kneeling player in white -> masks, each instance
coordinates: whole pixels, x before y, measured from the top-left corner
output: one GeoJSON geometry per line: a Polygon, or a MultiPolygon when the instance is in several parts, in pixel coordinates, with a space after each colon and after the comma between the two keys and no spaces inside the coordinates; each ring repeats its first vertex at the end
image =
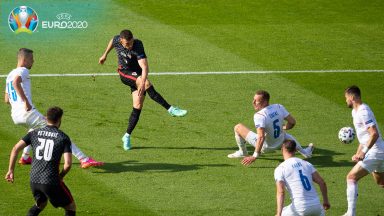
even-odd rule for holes
{"type": "MultiPolygon", "coordinates": [[[[5,103],[9,103],[11,106],[11,117],[15,124],[25,126],[30,131],[40,128],[47,126],[47,122],[44,116],[39,112],[35,108],[32,102],[31,84],[30,79],[29,71],[32,67],[34,62],[33,55],[33,51],[22,47],[18,52],[18,59],[17,68],[11,71],[7,77],[6,82],[6,87],[4,99],[5,103]]],[[[103,162],[99,162],[87,156],[72,142],[72,150],[73,154],[81,163],[81,168],[87,168],[93,166],[99,166],[103,165],[103,162]]],[[[19,161],[20,164],[31,164],[32,159],[29,155],[31,147],[27,146],[23,151],[23,154],[19,161]]]]}
{"type": "Polygon", "coordinates": [[[296,145],[295,141],[291,140],[286,140],[282,145],[282,153],[285,161],[282,163],[275,169],[274,176],[276,182],[277,196],[276,194],[277,204],[276,215],[278,216],[282,215],[289,216],[319,216],[325,215],[324,209],[326,210],[330,208],[327,192],[327,188],[326,184],[320,175],[313,166],[312,164],[299,158],[295,157],[296,145]],[[283,209],[285,192],[284,187],[286,188],[290,196],[292,203],[284,208],[283,209]],[[323,205],[321,205],[318,195],[314,186],[313,182],[317,183],[320,187],[323,198],[323,205]]]}
{"type": "Polygon", "coordinates": [[[352,156],[352,160],[357,163],[347,175],[347,193],[348,209],[344,216],[356,216],[356,206],[358,194],[358,187],[357,182],[362,178],[370,173],[371,173],[375,181],[380,187],[384,188],[384,141],[378,127],[374,114],[367,104],[362,102],[360,89],[356,86],[350,86],[345,91],[346,104],[350,108],[352,108],[353,123],[355,127],[358,140],[360,144],[355,155],[352,156]]]}
{"type": "Polygon", "coordinates": [[[293,128],[296,123],[296,121],[281,104],[274,104],[270,105],[269,102],[270,97],[269,93],[263,90],[258,90],[255,95],[253,101],[253,107],[258,112],[254,114],[254,122],[257,133],[255,133],[242,124],[237,124],[234,129],[235,133],[235,137],[239,150],[234,153],[228,155],[229,158],[239,158],[247,156],[248,154],[246,146],[246,142],[255,147],[255,151],[253,155],[243,159],[242,164],[248,165],[254,162],[259,155],[263,152],[273,151],[280,148],[285,139],[295,140],[297,144],[297,150],[306,158],[311,157],[314,148],[312,143],[307,148],[303,149],[300,144],[296,141],[294,137],[284,131],[293,128]],[[283,126],[284,121],[288,122],[283,126]]]}

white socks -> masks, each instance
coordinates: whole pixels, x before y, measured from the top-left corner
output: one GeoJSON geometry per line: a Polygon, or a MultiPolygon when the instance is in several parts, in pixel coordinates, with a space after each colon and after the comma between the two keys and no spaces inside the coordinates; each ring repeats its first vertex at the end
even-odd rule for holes
{"type": "Polygon", "coordinates": [[[246,144],[245,140],[241,137],[240,138],[239,134],[235,132],[235,139],[240,151],[244,154],[242,155],[246,155],[248,154],[247,151],[246,144]]]}
{"type": "Polygon", "coordinates": [[[88,160],[89,158],[75,145],[76,144],[72,142],[72,153],[79,161],[84,162],[88,160]]]}
{"type": "Polygon", "coordinates": [[[351,216],[355,216],[356,212],[356,207],[358,192],[358,186],[356,181],[348,179],[347,182],[347,193],[348,209],[347,214],[351,216]]]}

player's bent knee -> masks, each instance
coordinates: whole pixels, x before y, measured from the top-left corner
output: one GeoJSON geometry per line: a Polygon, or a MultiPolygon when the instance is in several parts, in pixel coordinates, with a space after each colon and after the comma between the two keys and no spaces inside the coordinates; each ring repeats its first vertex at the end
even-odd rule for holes
{"type": "Polygon", "coordinates": [[[141,110],[143,106],[143,103],[135,103],[134,105],[133,103],[133,108],[141,110]]]}
{"type": "Polygon", "coordinates": [[[47,205],[48,201],[43,201],[45,202],[37,203],[36,202],[36,206],[40,209],[43,210],[47,205]]]}
{"type": "Polygon", "coordinates": [[[348,182],[351,181],[352,182],[356,182],[357,181],[356,178],[357,178],[356,175],[352,174],[354,173],[349,173],[346,178],[347,183],[348,182]]]}
{"type": "Polygon", "coordinates": [[[239,124],[235,125],[234,130],[234,131],[238,133],[243,126],[240,122],[239,124]]]}
{"type": "Polygon", "coordinates": [[[147,89],[153,85],[151,83],[148,79],[145,84],[145,89],[147,89]]]}
{"type": "Polygon", "coordinates": [[[72,202],[63,208],[66,210],[72,211],[76,211],[76,205],[74,201],[72,202]]]}

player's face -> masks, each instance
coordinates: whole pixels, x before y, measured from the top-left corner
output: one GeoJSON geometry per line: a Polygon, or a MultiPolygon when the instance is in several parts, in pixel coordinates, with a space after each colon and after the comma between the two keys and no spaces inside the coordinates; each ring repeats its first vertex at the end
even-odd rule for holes
{"type": "Polygon", "coordinates": [[[264,103],[263,99],[261,95],[255,95],[253,101],[253,106],[256,111],[260,110],[264,107],[264,103]]]}
{"type": "Polygon", "coordinates": [[[353,101],[352,103],[353,99],[353,96],[348,94],[345,94],[345,96],[347,107],[352,108],[353,108],[353,101]]]}
{"type": "Polygon", "coordinates": [[[34,61],[33,54],[31,54],[26,56],[25,56],[24,60],[24,64],[27,69],[31,69],[33,65],[34,61]]]}
{"type": "Polygon", "coordinates": [[[134,40],[133,38],[130,40],[124,39],[126,38],[121,38],[120,41],[123,46],[124,47],[128,49],[131,49],[133,45],[134,40]]]}

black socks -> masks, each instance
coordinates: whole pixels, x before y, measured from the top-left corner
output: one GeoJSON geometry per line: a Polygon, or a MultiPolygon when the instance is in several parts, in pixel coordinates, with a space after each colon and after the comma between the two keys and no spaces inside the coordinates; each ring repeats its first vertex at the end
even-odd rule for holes
{"type": "Polygon", "coordinates": [[[128,127],[126,132],[129,134],[131,134],[134,129],[136,125],[139,120],[140,115],[141,111],[140,109],[133,108],[133,109],[130,116],[128,124],[128,127]]]}
{"type": "Polygon", "coordinates": [[[171,107],[171,105],[167,103],[165,99],[155,90],[153,86],[150,86],[146,91],[152,100],[153,100],[162,106],[167,110],[171,107]]]}

